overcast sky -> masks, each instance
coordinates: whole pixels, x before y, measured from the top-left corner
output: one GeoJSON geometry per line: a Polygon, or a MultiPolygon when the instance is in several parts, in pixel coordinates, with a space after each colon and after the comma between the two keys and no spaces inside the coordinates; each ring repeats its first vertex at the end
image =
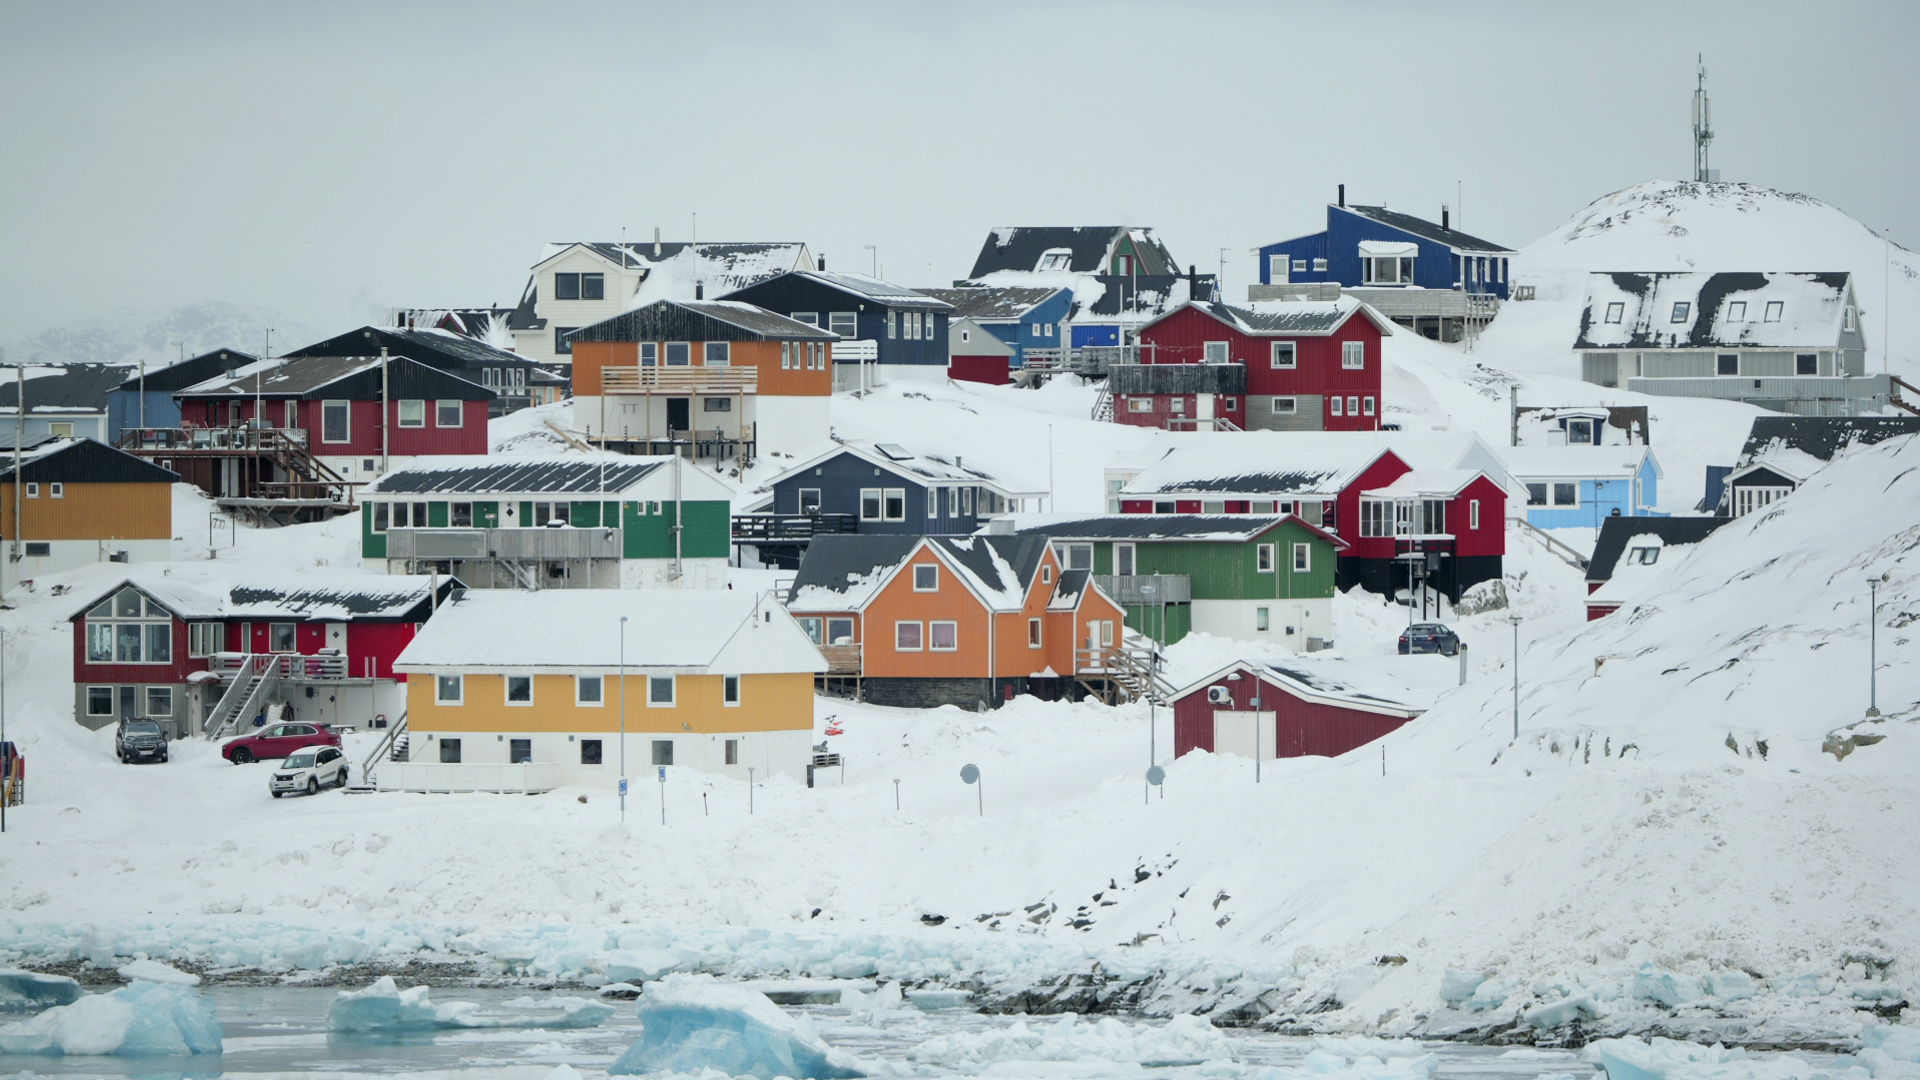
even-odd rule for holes
{"type": "Polygon", "coordinates": [[[872,243],[888,278],[913,287],[964,275],[992,225],[1126,224],[1153,227],[1182,262],[1226,270],[1229,295],[1243,295],[1255,245],[1319,228],[1334,192],[1432,217],[1464,187],[1461,227],[1518,248],[1597,197],[1639,181],[1687,176],[1695,52],[1706,53],[1723,177],[1813,194],[1915,247],[1920,4],[1820,3],[1291,4],[1101,3],[651,4],[95,3],[0,0],[0,252],[0,339],[117,309],[222,300],[271,306],[324,330],[365,321],[373,307],[513,303],[545,241],[689,234],[715,240],[805,240],[835,268],[868,269],[872,243]]]}

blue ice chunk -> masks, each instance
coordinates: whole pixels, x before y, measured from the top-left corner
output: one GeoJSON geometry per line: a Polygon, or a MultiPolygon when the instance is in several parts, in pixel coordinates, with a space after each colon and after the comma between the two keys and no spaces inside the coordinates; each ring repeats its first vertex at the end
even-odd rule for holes
{"type": "Polygon", "coordinates": [[[1699,980],[1682,974],[1656,970],[1649,964],[1643,964],[1634,977],[1632,994],[1637,999],[1654,1001],[1672,1008],[1698,1000],[1703,996],[1703,988],[1699,980]]]}
{"type": "Polygon", "coordinates": [[[711,1067],[733,1077],[752,1076],[765,1080],[786,1076],[795,1080],[848,1080],[865,1075],[851,1057],[828,1047],[809,1024],[784,1012],[762,993],[741,985],[717,983],[711,976],[676,974],[648,986],[638,1006],[644,1036],[609,1066],[607,1075],[637,1075],[664,1072],[698,1074],[711,1067]]]}
{"type": "Polygon", "coordinates": [[[1814,973],[1805,973],[1785,982],[1780,989],[1789,996],[1798,997],[1810,997],[1821,996],[1831,991],[1834,984],[1832,978],[1814,973]]]}
{"type": "Polygon", "coordinates": [[[1916,1063],[1920,1063],[1920,1029],[1876,1023],[1870,1023],[1860,1033],[1860,1041],[1864,1047],[1883,1053],[1893,1060],[1916,1063]]]}
{"type": "Polygon", "coordinates": [[[1449,1004],[1457,1006],[1467,1001],[1478,987],[1486,981],[1486,974],[1449,968],[1444,971],[1440,986],[1440,997],[1449,1004]]]}
{"type": "Polygon", "coordinates": [[[345,1032],[390,1032],[496,1026],[474,1015],[479,1006],[462,1001],[437,1006],[429,1000],[429,987],[423,985],[400,991],[392,976],[383,976],[362,990],[339,992],[328,1011],[329,1030],[345,1032]]]}
{"type": "Polygon", "coordinates": [[[1599,1014],[1593,998],[1587,994],[1579,994],[1539,1006],[1526,1012],[1524,1018],[1533,1027],[1540,1030],[1547,1030],[1559,1027],[1578,1019],[1595,1019],[1599,1014]]]}
{"type": "Polygon", "coordinates": [[[1484,981],[1476,987],[1468,999],[1468,1006],[1471,1011],[1484,1012],[1499,1008],[1514,993],[1514,987],[1511,981],[1503,979],[1484,981]]]}
{"type": "Polygon", "coordinates": [[[27,1020],[0,1027],[0,1053],[64,1055],[185,1055],[221,1052],[222,1030],[211,1004],[194,989],[184,985],[141,982],[101,995],[86,995],[66,1005],[51,1008],[27,1020]]]}
{"type": "Polygon", "coordinates": [[[1727,1002],[1749,999],[1756,995],[1756,987],[1753,979],[1744,971],[1710,973],[1706,982],[1711,994],[1722,1001],[1727,1002]]]}
{"type": "Polygon", "coordinates": [[[38,1011],[50,1007],[70,1004],[85,995],[76,980],[63,976],[48,975],[16,969],[0,968],[0,1012],[19,1011],[38,1011]]]}

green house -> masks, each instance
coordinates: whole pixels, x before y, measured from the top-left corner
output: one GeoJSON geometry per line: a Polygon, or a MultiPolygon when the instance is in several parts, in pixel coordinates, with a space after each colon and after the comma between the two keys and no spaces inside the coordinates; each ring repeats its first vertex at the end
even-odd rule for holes
{"type": "Polygon", "coordinates": [[[1332,645],[1332,612],[1337,554],[1348,545],[1338,537],[1295,516],[1121,514],[1059,522],[1023,531],[1049,536],[1064,569],[1089,569],[1103,589],[1127,610],[1127,626],[1168,645],[1195,631],[1246,641],[1273,641],[1298,651],[1314,651],[1332,645]]]}
{"type": "Polygon", "coordinates": [[[678,457],[568,454],[537,457],[421,457],[361,489],[362,558],[366,566],[393,574],[451,573],[473,588],[725,588],[730,550],[731,487],[678,457]]]}

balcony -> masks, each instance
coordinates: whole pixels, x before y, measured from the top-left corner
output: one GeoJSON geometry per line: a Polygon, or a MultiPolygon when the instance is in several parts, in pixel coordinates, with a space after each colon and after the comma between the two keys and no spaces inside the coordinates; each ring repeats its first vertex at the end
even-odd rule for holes
{"type": "MultiPolygon", "coordinates": [[[[283,680],[299,681],[339,681],[351,678],[347,657],[337,653],[328,652],[313,655],[293,654],[274,654],[275,677],[283,680]]],[[[208,670],[223,683],[231,682],[255,657],[249,653],[221,652],[208,657],[208,670]]]]}
{"type": "Polygon", "coordinates": [[[471,529],[387,529],[387,559],[461,560],[466,559],[556,560],[577,559],[619,559],[623,551],[621,532],[617,528],[555,528],[471,529]]]}
{"type": "Polygon", "coordinates": [[[1191,602],[1191,584],[1189,575],[1093,575],[1092,581],[1115,601],[1124,606],[1191,602]]]}
{"type": "Polygon", "coordinates": [[[731,523],[732,541],[737,544],[805,544],[815,535],[851,534],[858,531],[858,520],[855,515],[841,514],[787,515],[761,513],[732,515],[731,523]]]}
{"type": "MultiPolygon", "coordinates": [[[[1893,390],[1887,374],[1845,377],[1795,376],[1751,377],[1741,376],[1669,377],[1629,377],[1626,388],[1634,392],[1656,395],[1741,400],[1774,400],[1788,402],[1855,401],[1857,410],[1877,408],[1886,404],[1893,390]]],[[[1844,414],[1845,410],[1833,410],[1833,414],[1844,414]]]]}
{"type": "Polygon", "coordinates": [[[712,395],[732,396],[757,393],[758,369],[752,366],[728,367],[606,367],[601,369],[601,390],[602,394],[712,395]]]}
{"type": "Polygon", "coordinates": [[[1179,395],[1205,393],[1209,394],[1240,395],[1246,392],[1246,367],[1241,364],[1183,364],[1125,364],[1112,367],[1109,376],[1109,389],[1115,395],[1179,395]]]}
{"type": "Polygon", "coordinates": [[[862,647],[858,644],[820,645],[819,647],[828,664],[827,676],[856,676],[862,674],[862,647]]]}

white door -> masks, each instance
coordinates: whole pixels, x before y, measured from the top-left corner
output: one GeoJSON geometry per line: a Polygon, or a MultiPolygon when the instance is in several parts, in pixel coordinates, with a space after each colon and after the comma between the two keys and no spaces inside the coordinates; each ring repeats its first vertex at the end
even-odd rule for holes
{"type": "Polygon", "coordinates": [[[1230,754],[1250,759],[1254,758],[1256,734],[1259,740],[1259,755],[1264,760],[1276,759],[1274,713],[1269,711],[1262,712],[1218,710],[1214,714],[1214,754],[1230,754]]]}
{"type": "Polygon", "coordinates": [[[1289,282],[1289,254],[1270,255],[1270,284],[1281,284],[1289,282]]]}
{"type": "Polygon", "coordinates": [[[1209,420],[1214,419],[1215,395],[1210,393],[1197,393],[1196,398],[1196,419],[1209,420]]]}

